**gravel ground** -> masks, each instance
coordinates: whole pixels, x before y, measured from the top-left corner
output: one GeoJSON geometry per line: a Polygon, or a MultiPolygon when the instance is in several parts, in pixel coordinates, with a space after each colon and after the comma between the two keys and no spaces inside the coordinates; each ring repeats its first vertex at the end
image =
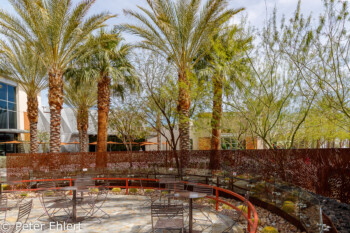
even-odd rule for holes
{"type": "Polygon", "coordinates": [[[344,233],[350,233],[350,205],[337,201],[337,200],[317,195],[315,195],[320,201],[323,205],[323,211],[331,220],[339,232],[344,233]]]}

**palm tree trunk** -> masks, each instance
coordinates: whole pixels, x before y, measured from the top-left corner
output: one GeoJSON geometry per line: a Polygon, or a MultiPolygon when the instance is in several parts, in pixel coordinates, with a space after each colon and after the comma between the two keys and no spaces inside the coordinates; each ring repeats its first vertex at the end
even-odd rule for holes
{"type": "Polygon", "coordinates": [[[218,170],[220,166],[220,159],[221,141],[221,131],[222,109],[222,101],[223,85],[221,77],[214,77],[213,80],[213,101],[212,116],[211,125],[212,129],[211,148],[212,150],[210,158],[210,168],[214,170],[218,170]]]}
{"type": "Polygon", "coordinates": [[[79,134],[80,146],[80,152],[88,152],[88,138],[87,129],[86,131],[84,130],[79,130],[79,134]]]}
{"type": "Polygon", "coordinates": [[[186,71],[181,71],[180,70],[178,80],[179,78],[178,86],[179,84],[179,101],[178,106],[179,118],[179,122],[180,144],[180,149],[185,151],[190,150],[190,130],[189,111],[191,102],[190,91],[190,83],[187,76],[186,71]]]}
{"type": "Polygon", "coordinates": [[[211,122],[212,132],[211,145],[211,149],[214,150],[220,150],[221,148],[221,131],[222,111],[222,101],[223,88],[222,79],[220,78],[213,78],[213,94],[214,92],[213,101],[212,119],[211,122]]]}
{"type": "Polygon", "coordinates": [[[63,76],[61,72],[55,71],[49,71],[49,95],[50,117],[50,153],[59,153],[61,148],[61,137],[60,133],[61,121],[61,112],[63,104],[63,76]]]}
{"type": "Polygon", "coordinates": [[[38,103],[37,96],[29,96],[28,94],[27,99],[27,103],[28,119],[30,123],[30,153],[38,153],[38,145],[39,147],[38,140],[37,130],[38,116],[38,103]]]}
{"type": "Polygon", "coordinates": [[[107,150],[107,134],[108,120],[108,116],[110,104],[110,85],[111,81],[109,77],[105,75],[103,75],[100,79],[98,83],[98,125],[97,146],[97,152],[106,152],[107,150]]]}
{"type": "Polygon", "coordinates": [[[84,109],[86,110],[81,110],[77,115],[77,123],[79,134],[80,148],[80,152],[88,152],[88,136],[87,132],[88,128],[88,109],[84,109]]]}

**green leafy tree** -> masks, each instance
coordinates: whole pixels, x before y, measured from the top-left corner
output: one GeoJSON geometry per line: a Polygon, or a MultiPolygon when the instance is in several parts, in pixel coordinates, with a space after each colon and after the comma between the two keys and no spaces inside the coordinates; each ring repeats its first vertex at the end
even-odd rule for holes
{"type": "Polygon", "coordinates": [[[310,18],[304,19],[300,14],[300,4],[287,25],[283,18],[280,26],[276,21],[276,10],[260,34],[259,41],[259,46],[246,55],[250,64],[250,70],[249,74],[250,78],[242,82],[242,89],[231,93],[231,102],[226,103],[239,113],[249,124],[250,131],[256,136],[262,139],[269,148],[273,148],[273,144],[277,143],[286,148],[293,147],[296,135],[305,121],[313,105],[317,93],[309,89],[308,81],[311,77],[300,71],[291,60],[290,56],[299,56],[308,57],[311,49],[306,37],[300,38],[297,30],[298,26],[307,32],[306,28],[310,25],[310,18]],[[294,53],[292,54],[285,54],[286,48],[294,53]]]}
{"type": "Polygon", "coordinates": [[[136,105],[132,99],[129,99],[131,102],[120,105],[112,109],[110,115],[110,121],[109,125],[118,138],[121,138],[128,151],[132,151],[133,144],[132,144],[135,140],[144,138],[148,135],[149,131],[146,126],[147,126],[144,113],[142,112],[140,107],[136,105]]]}
{"type": "Polygon", "coordinates": [[[303,44],[307,44],[311,51],[306,57],[299,54],[305,51],[304,46],[295,46],[293,51],[300,51],[298,55],[287,48],[283,51],[289,55],[290,59],[300,71],[303,75],[311,77],[308,82],[309,88],[318,94],[318,102],[322,112],[331,120],[338,123],[336,124],[349,132],[350,122],[350,85],[348,76],[350,72],[350,56],[349,52],[350,46],[350,34],[348,28],[348,24],[350,19],[349,10],[349,1],[344,1],[324,0],[324,11],[320,16],[318,27],[305,27],[307,21],[301,21],[303,18],[299,15],[299,22],[294,29],[294,35],[298,35],[298,37],[294,36],[292,42],[298,40],[303,44]]]}

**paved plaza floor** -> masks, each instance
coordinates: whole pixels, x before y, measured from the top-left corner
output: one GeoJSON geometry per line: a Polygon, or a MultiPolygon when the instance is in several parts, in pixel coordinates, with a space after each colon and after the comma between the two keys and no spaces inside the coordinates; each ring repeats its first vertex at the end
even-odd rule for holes
{"type": "MultiPolygon", "coordinates": [[[[44,211],[38,198],[33,198],[34,206],[27,222],[29,224],[25,227],[32,229],[26,229],[21,232],[35,233],[38,232],[81,232],[91,233],[118,232],[125,233],[129,232],[136,233],[143,233],[152,232],[152,222],[151,224],[150,206],[144,205],[146,197],[133,195],[118,195],[110,194],[102,209],[111,216],[108,218],[101,218],[100,221],[95,218],[88,219],[79,224],[65,226],[55,223],[50,223],[49,219],[45,216],[38,219],[44,212],[44,211]],[[36,225],[37,229],[33,229],[36,225]]],[[[194,225],[194,229],[201,230],[204,232],[209,232],[218,233],[224,230],[229,220],[221,215],[219,216],[214,210],[207,212],[212,220],[213,224],[202,221],[197,221],[194,225]]],[[[15,222],[18,210],[17,208],[7,212],[7,218],[8,222],[15,222]]],[[[206,218],[198,211],[194,211],[194,218],[202,219],[206,218]]],[[[243,232],[237,225],[232,232],[243,232]]],[[[185,216],[185,225],[188,225],[188,218],[186,213],[185,216]]],[[[30,200],[30,198],[26,198],[24,201],[30,200]]]]}

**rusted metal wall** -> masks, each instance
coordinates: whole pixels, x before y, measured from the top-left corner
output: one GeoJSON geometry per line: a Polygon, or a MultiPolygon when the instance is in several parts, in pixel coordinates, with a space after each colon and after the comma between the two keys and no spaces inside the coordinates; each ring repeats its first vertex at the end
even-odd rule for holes
{"type": "Polygon", "coordinates": [[[350,203],[350,149],[293,149],[289,150],[280,149],[276,150],[248,150],[226,151],[192,151],[184,152],[178,151],[124,152],[92,153],[60,153],[56,154],[52,153],[40,154],[7,154],[7,175],[9,179],[28,178],[33,174],[59,174],[81,171],[85,168],[92,170],[103,170],[104,172],[117,171],[121,173],[127,173],[140,171],[150,173],[161,167],[180,167],[184,173],[202,170],[209,169],[210,156],[218,158],[221,170],[228,176],[234,175],[247,174],[267,180],[277,179],[297,185],[316,193],[336,199],[346,203],[350,203]]]}

